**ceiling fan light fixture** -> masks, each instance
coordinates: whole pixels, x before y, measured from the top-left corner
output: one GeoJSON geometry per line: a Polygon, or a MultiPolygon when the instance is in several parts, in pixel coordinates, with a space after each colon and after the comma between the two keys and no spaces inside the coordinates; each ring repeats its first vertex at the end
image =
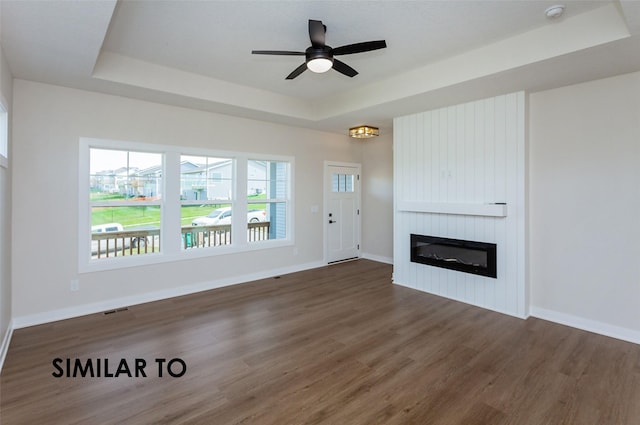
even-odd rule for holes
{"type": "Polygon", "coordinates": [[[306,64],[308,69],[315,73],[323,73],[329,71],[333,65],[333,61],[327,58],[315,58],[310,60],[306,64]]]}
{"type": "Polygon", "coordinates": [[[363,139],[368,138],[379,136],[379,128],[371,126],[365,125],[360,126],[349,128],[349,136],[353,138],[363,139]]]}

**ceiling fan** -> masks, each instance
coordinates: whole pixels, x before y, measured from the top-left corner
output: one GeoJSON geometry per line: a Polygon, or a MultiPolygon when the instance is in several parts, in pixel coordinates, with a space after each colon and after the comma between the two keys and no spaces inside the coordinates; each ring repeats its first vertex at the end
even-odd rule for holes
{"type": "Polygon", "coordinates": [[[333,48],[325,44],[325,39],[326,27],[321,21],[315,20],[309,20],[309,36],[312,44],[304,52],[294,51],[253,50],[251,54],[274,55],[305,56],[305,62],[288,75],[286,79],[294,79],[307,69],[317,73],[325,72],[332,68],[341,73],[349,77],[353,77],[359,73],[356,70],[333,56],[352,54],[386,48],[386,44],[385,40],[370,41],[341,46],[342,47],[333,48]]]}

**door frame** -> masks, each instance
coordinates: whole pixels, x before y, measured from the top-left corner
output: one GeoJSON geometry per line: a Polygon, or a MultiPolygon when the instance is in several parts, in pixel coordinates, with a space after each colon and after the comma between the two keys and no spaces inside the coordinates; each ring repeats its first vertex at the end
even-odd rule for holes
{"type": "Polygon", "coordinates": [[[362,205],[361,198],[361,185],[362,167],[361,163],[356,163],[332,161],[324,160],[323,177],[323,262],[328,265],[328,195],[331,188],[329,181],[329,167],[333,166],[338,167],[351,167],[356,168],[358,177],[355,182],[356,192],[357,211],[360,211],[356,218],[356,228],[358,243],[357,258],[361,258],[362,251],[361,242],[362,238],[361,227],[362,205]]]}

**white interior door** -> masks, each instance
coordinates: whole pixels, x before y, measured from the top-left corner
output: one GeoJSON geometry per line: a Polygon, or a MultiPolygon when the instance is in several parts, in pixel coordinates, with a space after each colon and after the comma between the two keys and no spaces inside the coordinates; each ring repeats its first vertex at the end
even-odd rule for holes
{"type": "Polygon", "coordinates": [[[325,202],[326,247],[327,259],[329,263],[358,257],[360,252],[360,195],[359,191],[360,183],[359,177],[360,173],[360,165],[351,166],[327,164],[325,168],[325,202]]]}

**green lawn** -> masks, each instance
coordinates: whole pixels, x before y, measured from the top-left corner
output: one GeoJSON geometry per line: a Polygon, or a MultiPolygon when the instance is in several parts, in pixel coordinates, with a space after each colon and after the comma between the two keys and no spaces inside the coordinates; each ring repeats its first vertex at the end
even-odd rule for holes
{"type": "Polygon", "coordinates": [[[92,214],[92,225],[96,225],[108,223],[120,223],[124,228],[141,227],[159,227],[160,223],[160,207],[156,206],[133,206],[129,207],[98,207],[93,209],[92,214]]]}
{"type": "Polygon", "coordinates": [[[112,194],[101,192],[91,192],[90,195],[90,200],[93,201],[99,201],[120,200],[125,200],[125,197],[123,195],[116,193],[117,194],[112,194]]]}
{"type": "MultiPolygon", "coordinates": [[[[130,207],[105,207],[95,208],[92,212],[92,225],[96,225],[115,222],[121,224],[125,229],[139,227],[160,227],[160,207],[156,206],[132,206],[130,207]]],[[[210,212],[219,207],[218,205],[207,205],[205,206],[186,206],[182,207],[182,214],[181,225],[186,226],[191,225],[192,220],[197,217],[208,215],[210,212]]],[[[228,205],[219,205],[223,207],[228,205]]]]}
{"type": "MultiPolygon", "coordinates": [[[[141,227],[160,227],[160,206],[143,206],[133,205],[122,207],[98,207],[93,209],[92,214],[92,225],[98,225],[108,223],[120,223],[126,229],[141,227]]],[[[215,204],[211,205],[191,205],[182,207],[181,218],[181,226],[189,226],[194,218],[205,216],[217,208],[229,206],[231,204],[215,204]]],[[[124,199],[119,195],[104,195],[94,198],[92,193],[92,200],[107,200],[124,199]]],[[[257,209],[263,210],[267,208],[265,203],[249,204],[248,210],[257,209]]],[[[249,200],[254,200],[265,199],[265,195],[260,195],[249,197],[249,200]]]]}

